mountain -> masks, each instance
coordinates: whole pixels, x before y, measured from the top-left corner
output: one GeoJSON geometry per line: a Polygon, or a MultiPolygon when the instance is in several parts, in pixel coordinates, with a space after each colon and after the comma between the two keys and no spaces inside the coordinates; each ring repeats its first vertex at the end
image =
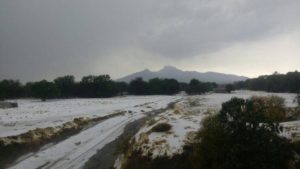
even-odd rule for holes
{"type": "Polygon", "coordinates": [[[188,82],[192,79],[197,79],[204,82],[215,82],[220,84],[231,83],[237,81],[242,81],[248,79],[247,77],[243,76],[239,76],[231,74],[227,74],[214,72],[207,72],[203,73],[195,71],[183,71],[172,66],[165,66],[165,67],[158,71],[151,71],[148,69],[146,69],[142,71],[131,74],[119,79],[116,80],[118,81],[122,81],[129,82],[134,79],[140,77],[144,79],[144,80],[148,80],[152,78],[158,77],[159,78],[172,78],[176,79],[180,82],[188,82]]]}

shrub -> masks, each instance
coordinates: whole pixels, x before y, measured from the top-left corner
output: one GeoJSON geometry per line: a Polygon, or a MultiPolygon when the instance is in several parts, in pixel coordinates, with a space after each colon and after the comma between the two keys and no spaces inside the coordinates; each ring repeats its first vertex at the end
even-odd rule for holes
{"type": "Polygon", "coordinates": [[[195,151],[193,154],[192,158],[195,163],[195,168],[216,169],[267,169],[265,168],[280,169],[289,168],[294,156],[293,155],[292,148],[287,140],[278,136],[278,123],[269,118],[266,115],[264,107],[257,109],[255,101],[236,98],[234,98],[223,104],[220,113],[214,116],[207,118],[203,121],[203,126],[199,133],[199,142],[195,146],[195,151]]]}
{"type": "Polygon", "coordinates": [[[173,127],[169,124],[167,123],[160,123],[158,124],[151,129],[152,132],[164,132],[168,131],[173,127]]]}
{"type": "Polygon", "coordinates": [[[273,121],[277,122],[281,122],[286,121],[287,117],[287,109],[285,106],[285,100],[282,98],[277,96],[273,96],[259,97],[255,96],[257,97],[252,97],[251,99],[254,103],[255,104],[255,108],[259,110],[257,111],[262,111],[266,117],[273,121]]]}

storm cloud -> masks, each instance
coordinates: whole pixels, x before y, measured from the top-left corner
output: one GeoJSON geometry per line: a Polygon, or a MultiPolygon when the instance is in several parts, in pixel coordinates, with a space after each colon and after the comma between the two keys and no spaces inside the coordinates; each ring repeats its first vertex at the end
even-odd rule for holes
{"type": "Polygon", "coordinates": [[[72,74],[78,77],[90,74],[102,74],[107,73],[116,78],[138,70],[147,68],[158,69],[164,65],[173,65],[185,70],[212,71],[220,71],[250,76],[254,76],[275,71],[292,71],[300,67],[300,37],[300,1],[296,0],[192,0],[183,1],[179,0],[125,0],[47,0],[1,0],[0,5],[0,79],[7,78],[19,79],[23,81],[46,79],[52,79],[57,76],[68,74],[72,74]]]}

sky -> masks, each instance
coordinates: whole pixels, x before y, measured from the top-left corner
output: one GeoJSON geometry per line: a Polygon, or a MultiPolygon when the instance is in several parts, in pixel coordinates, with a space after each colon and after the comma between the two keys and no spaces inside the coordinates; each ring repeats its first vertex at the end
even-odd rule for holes
{"type": "Polygon", "coordinates": [[[294,0],[142,0],[0,0],[0,79],[18,79],[24,82],[46,79],[51,81],[56,77],[70,74],[75,76],[77,80],[86,75],[108,74],[114,79],[145,69],[158,70],[167,65],[171,65],[183,70],[192,70],[202,72],[213,71],[255,77],[265,74],[271,74],[276,71],[283,73],[290,71],[300,70],[300,0],[294,0]]]}

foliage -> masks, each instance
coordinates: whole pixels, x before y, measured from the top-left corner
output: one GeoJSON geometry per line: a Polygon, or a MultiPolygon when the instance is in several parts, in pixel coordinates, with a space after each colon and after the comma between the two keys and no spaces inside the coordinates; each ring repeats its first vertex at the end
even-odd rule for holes
{"type": "Polygon", "coordinates": [[[117,90],[118,88],[118,93],[120,93],[122,95],[128,91],[128,84],[125,82],[116,82],[117,90]]]}
{"type": "Polygon", "coordinates": [[[226,92],[231,93],[231,91],[233,91],[235,89],[233,84],[227,84],[225,87],[226,92]]]}
{"type": "Polygon", "coordinates": [[[293,168],[298,169],[300,168],[300,140],[299,140],[297,141],[296,141],[292,143],[293,149],[297,155],[297,159],[295,161],[295,165],[294,163],[295,167],[293,168]]]}
{"type": "Polygon", "coordinates": [[[66,98],[74,97],[75,95],[75,77],[71,75],[66,75],[68,76],[59,77],[54,80],[54,82],[61,92],[61,97],[66,98]]]}
{"type": "Polygon", "coordinates": [[[33,83],[31,86],[31,91],[32,91],[34,96],[41,99],[43,101],[45,101],[47,99],[55,98],[59,97],[60,92],[58,87],[52,82],[49,82],[45,80],[41,80],[43,81],[33,83]]]}
{"type": "Polygon", "coordinates": [[[86,76],[82,78],[81,82],[79,84],[79,88],[78,95],[82,97],[95,98],[107,97],[111,97],[117,95],[118,91],[117,86],[115,82],[111,80],[109,75],[103,75],[95,76],[89,75],[91,76],[86,76]]]}
{"type": "Polygon", "coordinates": [[[236,98],[234,98],[223,104],[220,113],[215,116],[207,118],[203,123],[203,127],[199,133],[200,142],[195,147],[195,152],[192,157],[197,163],[195,168],[216,169],[267,169],[265,168],[280,169],[289,168],[290,163],[293,158],[292,148],[287,140],[278,136],[278,123],[267,117],[264,107],[257,108],[257,103],[251,99],[247,100],[236,98]]]}
{"type": "Polygon", "coordinates": [[[273,95],[271,96],[259,97],[255,96],[251,98],[251,101],[253,101],[256,109],[261,110],[261,112],[263,112],[266,117],[275,122],[283,122],[287,120],[287,109],[285,106],[285,100],[282,98],[278,96],[273,95]]]}
{"type": "Polygon", "coordinates": [[[168,95],[177,94],[180,90],[180,85],[177,80],[173,79],[163,79],[155,78],[151,79],[147,82],[145,81],[141,78],[137,78],[133,80],[132,80],[129,85],[129,89],[128,89],[130,94],[139,95],[168,95]]]}
{"type": "Polygon", "coordinates": [[[166,123],[160,123],[156,125],[150,130],[153,132],[164,132],[169,131],[172,127],[170,124],[166,123]]]}
{"type": "Polygon", "coordinates": [[[280,74],[276,72],[274,74],[270,75],[266,75],[260,76],[257,78],[249,79],[243,82],[239,82],[235,83],[235,87],[239,88],[239,89],[243,88],[246,89],[263,91],[274,92],[291,92],[296,93],[300,91],[300,72],[296,71],[294,72],[289,72],[286,74],[280,74]]]}
{"type": "Polygon", "coordinates": [[[200,81],[196,79],[192,79],[190,82],[186,91],[187,93],[192,95],[197,94],[201,94],[211,91],[218,86],[217,85],[216,83],[204,82],[200,82],[200,81]]]}
{"type": "Polygon", "coordinates": [[[0,83],[0,100],[7,99],[17,98],[22,96],[23,93],[21,85],[19,81],[11,80],[2,80],[0,83]]]}
{"type": "Polygon", "coordinates": [[[42,98],[43,100],[51,98],[70,98],[74,97],[93,98],[102,98],[111,97],[119,95],[123,95],[129,93],[135,95],[168,95],[177,94],[181,90],[181,86],[176,79],[161,79],[157,78],[151,79],[147,82],[140,78],[135,79],[128,84],[125,82],[117,82],[112,80],[109,75],[101,75],[97,76],[91,75],[82,77],[81,82],[76,82],[74,76],[70,75],[60,77],[56,78],[53,82],[42,81],[38,82],[29,82],[23,85],[18,81],[10,80],[4,80],[0,81],[0,100],[14,98],[27,97],[31,97],[42,98]]]}
{"type": "Polygon", "coordinates": [[[142,95],[149,94],[149,88],[148,83],[141,78],[136,78],[136,79],[131,81],[129,85],[129,93],[131,94],[138,95],[142,95]]]}
{"type": "Polygon", "coordinates": [[[166,79],[152,78],[154,79],[150,79],[148,83],[149,89],[150,94],[166,94],[170,95],[171,94],[175,94],[179,92],[180,88],[180,86],[177,80],[173,79],[166,79]]]}

